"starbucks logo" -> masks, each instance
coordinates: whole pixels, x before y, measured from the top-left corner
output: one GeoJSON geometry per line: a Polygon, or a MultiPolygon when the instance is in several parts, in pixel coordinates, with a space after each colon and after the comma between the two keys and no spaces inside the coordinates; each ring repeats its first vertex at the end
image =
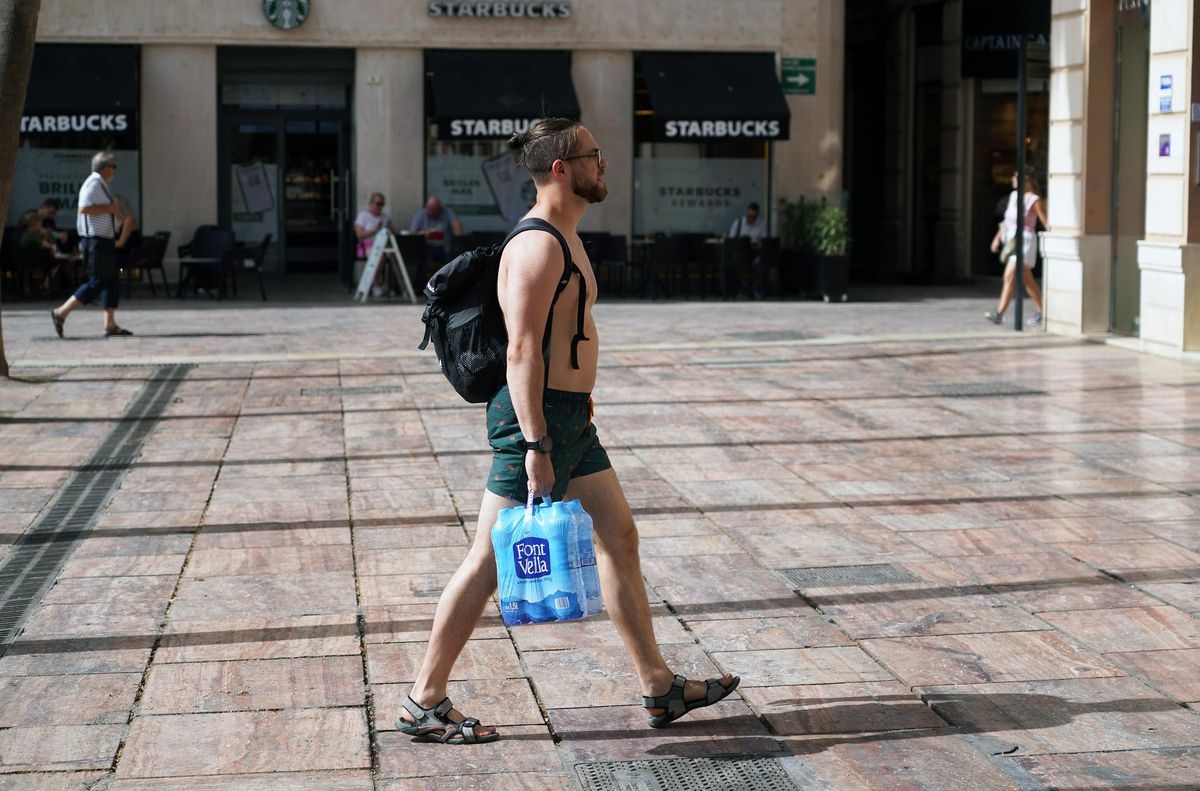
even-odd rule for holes
{"type": "Polygon", "coordinates": [[[312,0],[263,0],[263,13],[272,25],[280,29],[289,30],[299,27],[309,16],[312,0]]]}

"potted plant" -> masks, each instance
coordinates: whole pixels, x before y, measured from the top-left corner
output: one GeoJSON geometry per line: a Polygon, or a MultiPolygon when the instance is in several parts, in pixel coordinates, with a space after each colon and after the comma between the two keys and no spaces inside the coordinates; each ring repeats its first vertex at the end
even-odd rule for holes
{"type": "Polygon", "coordinates": [[[821,293],[826,302],[833,300],[846,301],[848,288],[848,260],[849,226],[847,212],[842,207],[829,205],[823,200],[812,216],[808,228],[808,238],[814,254],[814,269],[816,277],[816,290],[821,293]]]}
{"type": "Polygon", "coordinates": [[[812,221],[817,208],[815,204],[806,203],[802,195],[798,202],[792,202],[783,197],[780,203],[780,230],[781,238],[780,287],[783,292],[803,295],[816,287],[814,253],[811,237],[812,221]]]}

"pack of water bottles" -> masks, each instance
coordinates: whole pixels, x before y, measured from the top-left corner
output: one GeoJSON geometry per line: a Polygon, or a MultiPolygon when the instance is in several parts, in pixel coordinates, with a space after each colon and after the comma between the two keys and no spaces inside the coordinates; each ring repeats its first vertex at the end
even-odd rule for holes
{"type": "Polygon", "coordinates": [[[501,510],[491,533],[497,563],[499,596],[504,623],[509,626],[580,619],[600,613],[602,605],[593,538],[593,520],[583,509],[579,500],[533,504],[531,499],[530,504],[501,510]]]}

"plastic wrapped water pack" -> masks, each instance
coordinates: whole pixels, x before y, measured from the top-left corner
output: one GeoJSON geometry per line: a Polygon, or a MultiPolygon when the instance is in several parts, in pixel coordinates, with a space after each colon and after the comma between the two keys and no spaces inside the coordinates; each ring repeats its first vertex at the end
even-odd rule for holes
{"type": "Polygon", "coordinates": [[[545,502],[501,510],[491,533],[497,563],[499,596],[504,623],[509,626],[580,619],[600,613],[602,605],[592,533],[593,522],[577,499],[564,502],[545,502]]]}

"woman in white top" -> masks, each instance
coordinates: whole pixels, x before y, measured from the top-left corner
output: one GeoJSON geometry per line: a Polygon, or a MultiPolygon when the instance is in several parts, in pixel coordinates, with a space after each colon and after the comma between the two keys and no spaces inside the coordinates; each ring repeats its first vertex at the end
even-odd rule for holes
{"type": "MultiPolygon", "coordinates": [[[[1035,305],[1036,311],[1026,322],[1031,326],[1040,325],[1042,318],[1042,295],[1032,273],[1036,262],[1036,227],[1039,219],[1046,228],[1048,223],[1042,200],[1038,194],[1037,178],[1028,170],[1024,180],[1024,227],[1022,243],[1023,249],[1023,282],[1026,290],[1035,305]]],[[[1015,240],[1017,225],[1017,175],[1014,171],[1012,179],[1013,190],[1010,194],[1003,221],[999,226],[991,244],[991,252],[1000,254],[1003,246],[1004,266],[1003,286],[997,310],[986,313],[984,317],[996,324],[1003,324],[1004,313],[1013,297],[1016,269],[1016,255],[1015,240]]]]}
{"type": "MultiPolygon", "coordinates": [[[[355,220],[354,227],[356,242],[356,258],[362,260],[368,259],[375,236],[382,227],[391,228],[390,217],[383,209],[386,203],[383,193],[375,192],[369,197],[368,208],[359,212],[355,220]]],[[[384,287],[386,267],[380,267],[375,279],[372,290],[372,296],[384,296],[384,287]]]]}

